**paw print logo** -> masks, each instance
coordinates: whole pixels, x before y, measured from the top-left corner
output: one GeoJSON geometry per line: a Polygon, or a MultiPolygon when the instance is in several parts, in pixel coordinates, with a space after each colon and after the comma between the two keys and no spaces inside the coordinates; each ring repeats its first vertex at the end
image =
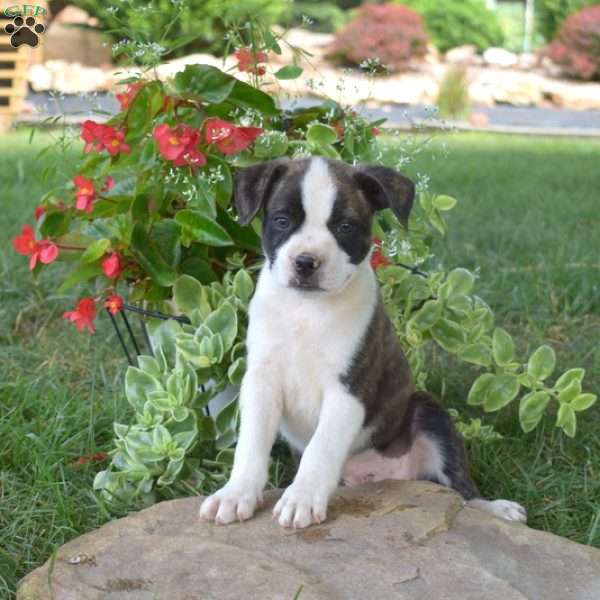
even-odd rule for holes
{"type": "Polygon", "coordinates": [[[16,16],[11,23],[5,25],[4,29],[7,34],[11,35],[10,40],[11,45],[16,48],[25,44],[34,47],[38,45],[39,41],[39,36],[45,32],[45,26],[40,23],[36,23],[36,19],[30,15],[25,20],[20,16],[16,16]]]}

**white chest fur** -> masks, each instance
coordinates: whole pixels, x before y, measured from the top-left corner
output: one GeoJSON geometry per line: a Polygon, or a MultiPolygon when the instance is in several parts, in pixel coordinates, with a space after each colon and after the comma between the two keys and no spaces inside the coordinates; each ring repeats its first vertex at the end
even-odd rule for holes
{"type": "Polygon", "coordinates": [[[343,291],[330,295],[317,292],[304,292],[283,288],[274,281],[268,266],[264,267],[259,279],[257,290],[250,307],[250,324],[248,334],[248,368],[265,374],[280,391],[283,409],[282,432],[293,446],[302,452],[315,431],[324,395],[340,386],[339,376],[347,371],[369,324],[377,301],[376,281],[369,264],[365,262],[343,291]]]}

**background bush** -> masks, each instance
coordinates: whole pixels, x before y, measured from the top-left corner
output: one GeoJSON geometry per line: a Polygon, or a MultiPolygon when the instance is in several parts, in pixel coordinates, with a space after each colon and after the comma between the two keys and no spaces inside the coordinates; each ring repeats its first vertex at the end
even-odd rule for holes
{"type": "Polygon", "coordinates": [[[357,17],[336,35],[336,39],[330,51],[330,56],[346,64],[359,65],[368,59],[378,59],[384,64],[395,70],[403,69],[411,60],[423,57],[427,50],[428,37],[424,27],[422,17],[416,12],[408,7],[393,4],[371,5],[366,4],[361,8],[357,17]]]}
{"type": "Polygon", "coordinates": [[[585,7],[598,4],[598,0],[537,0],[535,4],[537,23],[537,28],[547,42],[552,41],[556,35],[560,27],[567,17],[585,7]]]}
{"type": "Polygon", "coordinates": [[[99,29],[109,34],[116,43],[122,36],[113,32],[126,30],[136,32],[136,39],[144,38],[148,44],[158,43],[168,49],[164,56],[173,57],[182,56],[193,52],[206,51],[219,55],[226,51],[228,43],[227,32],[233,24],[259,19],[267,27],[277,22],[289,7],[287,0],[204,0],[150,0],[110,0],[99,2],[95,0],[74,0],[73,4],[78,6],[97,18],[99,29]]]}
{"type": "Polygon", "coordinates": [[[445,52],[451,48],[466,44],[474,44],[480,52],[491,46],[502,46],[504,37],[497,14],[486,7],[483,0],[402,0],[398,3],[407,5],[420,13],[425,18],[425,26],[431,37],[434,44],[440,51],[445,52]]]}
{"type": "Polygon", "coordinates": [[[553,61],[562,66],[566,73],[574,77],[585,79],[591,79],[600,77],[600,4],[584,9],[568,17],[561,27],[555,40],[548,48],[548,54],[553,61]]]}
{"type": "Polygon", "coordinates": [[[287,11],[280,21],[280,24],[286,27],[301,27],[318,32],[333,32],[339,29],[349,22],[352,17],[351,13],[339,7],[335,3],[329,2],[301,1],[290,3],[287,11]]]}

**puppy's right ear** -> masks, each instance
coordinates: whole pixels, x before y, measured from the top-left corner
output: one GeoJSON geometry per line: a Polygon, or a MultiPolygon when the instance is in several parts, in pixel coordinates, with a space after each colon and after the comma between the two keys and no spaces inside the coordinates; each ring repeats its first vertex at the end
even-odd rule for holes
{"type": "Polygon", "coordinates": [[[265,204],[278,182],[286,172],[288,168],[289,159],[285,158],[270,161],[237,170],[235,177],[234,198],[241,225],[248,225],[265,204]]]}

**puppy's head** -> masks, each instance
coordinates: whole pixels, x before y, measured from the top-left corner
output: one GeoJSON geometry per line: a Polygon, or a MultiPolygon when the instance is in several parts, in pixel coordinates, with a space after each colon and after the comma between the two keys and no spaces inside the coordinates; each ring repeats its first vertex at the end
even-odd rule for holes
{"type": "Polygon", "coordinates": [[[235,201],[241,223],[246,225],[263,209],[263,247],[275,279],[280,285],[306,291],[336,292],[342,289],[352,278],[361,264],[370,257],[372,218],[377,209],[391,208],[401,222],[406,225],[414,197],[414,183],[392,169],[380,166],[352,166],[342,162],[320,157],[301,160],[276,160],[238,170],[235,184],[235,201]]]}

